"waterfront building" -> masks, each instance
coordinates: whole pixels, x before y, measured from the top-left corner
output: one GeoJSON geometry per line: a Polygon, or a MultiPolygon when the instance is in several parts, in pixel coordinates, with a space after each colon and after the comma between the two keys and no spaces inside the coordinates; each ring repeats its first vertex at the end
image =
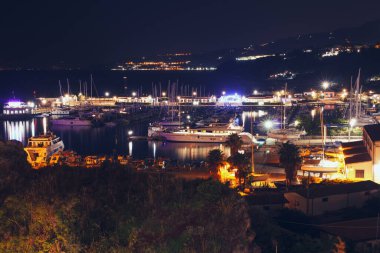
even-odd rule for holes
{"type": "Polygon", "coordinates": [[[346,143],[342,143],[342,149],[344,157],[346,178],[352,180],[371,180],[378,183],[380,182],[380,124],[374,124],[372,125],[367,125],[363,127],[363,141],[350,142],[346,143]]]}
{"type": "Polygon", "coordinates": [[[363,127],[363,141],[369,155],[370,155],[372,162],[374,178],[373,180],[376,182],[380,182],[380,124],[375,124],[371,125],[367,125],[363,127]]]}
{"type": "Polygon", "coordinates": [[[322,215],[326,213],[340,210],[345,208],[354,207],[359,208],[363,206],[366,201],[379,192],[380,186],[376,183],[368,180],[360,182],[324,185],[318,184],[312,184],[307,188],[303,188],[295,191],[283,193],[288,202],[284,205],[288,208],[297,210],[311,216],[322,215]]]}
{"type": "Polygon", "coordinates": [[[1,116],[2,119],[20,119],[25,118],[32,117],[35,108],[35,104],[32,102],[25,103],[19,100],[17,100],[13,99],[4,104],[3,109],[1,116]]]}

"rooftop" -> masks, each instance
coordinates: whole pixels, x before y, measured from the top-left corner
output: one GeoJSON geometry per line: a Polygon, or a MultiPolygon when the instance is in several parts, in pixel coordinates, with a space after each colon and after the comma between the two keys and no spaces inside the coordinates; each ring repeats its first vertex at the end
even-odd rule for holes
{"type": "Polygon", "coordinates": [[[372,161],[371,157],[370,156],[368,153],[361,153],[363,154],[358,154],[345,158],[344,157],[345,163],[346,164],[350,164],[363,162],[367,162],[372,161]]]}
{"type": "Polygon", "coordinates": [[[343,142],[341,145],[343,149],[348,149],[359,146],[364,146],[364,145],[363,141],[354,141],[352,142],[343,142]]]}
{"type": "Polygon", "coordinates": [[[371,125],[367,125],[363,127],[372,141],[380,141],[380,124],[375,124],[371,125]]]}
{"type": "Polygon", "coordinates": [[[366,147],[364,146],[356,146],[354,147],[349,149],[345,149],[344,148],[343,153],[345,156],[356,155],[361,154],[368,153],[366,147]]]}
{"type": "Polygon", "coordinates": [[[269,193],[265,192],[263,193],[256,193],[247,197],[246,199],[249,204],[256,205],[273,205],[282,204],[288,203],[288,200],[285,198],[283,193],[269,193]]]}
{"type": "Polygon", "coordinates": [[[294,191],[307,199],[307,194],[311,198],[319,198],[327,196],[345,194],[357,192],[362,192],[371,190],[380,189],[380,185],[372,181],[366,181],[351,183],[332,184],[328,185],[316,184],[311,184],[309,188],[309,194],[308,193],[306,188],[304,188],[294,191]]]}

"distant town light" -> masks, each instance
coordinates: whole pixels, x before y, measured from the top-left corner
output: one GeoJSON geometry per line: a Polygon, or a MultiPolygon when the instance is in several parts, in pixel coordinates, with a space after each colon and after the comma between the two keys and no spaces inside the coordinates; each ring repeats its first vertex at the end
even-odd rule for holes
{"type": "Polygon", "coordinates": [[[329,82],[325,81],[322,83],[323,90],[324,88],[325,90],[329,88],[330,84],[329,82]]]}
{"type": "Polygon", "coordinates": [[[132,92],[132,96],[134,97],[138,94],[136,92],[132,92]]]}
{"type": "Polygon", "coordinates": [[[195,92],[193,92],[192,95],[195,96],[198,94],[195,92]]]}
{"type": "Polygon", "coordinates": [[[223,97],[226,93],[225,91],[222,91],[222,92],[223,97]]]}
{"type": "Polygon", "coordinates": [[[110,93],[107,91],[106,93],[105,91],[105,96],[108,97],[109,97],[110,93]]]}
{"type": "Polygon", "coordinates": [[[254,90],[254,95],[257,95],[258,93],[258,91],[256,90],[254,90]]]}
{"type": "Polygon", "coordinates": [[[162,96],[165,97],[166,96],[166,92],[162,92],[162,96]]]}

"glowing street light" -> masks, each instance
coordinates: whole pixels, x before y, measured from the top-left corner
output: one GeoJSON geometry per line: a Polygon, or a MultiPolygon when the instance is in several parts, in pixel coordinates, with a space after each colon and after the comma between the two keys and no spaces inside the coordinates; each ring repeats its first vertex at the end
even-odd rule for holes
{"type": "Polygon", "coordinates": [[[106,92],[105,93],[105,97],[109,97],[110,93],[108,91],[106,92]]]}
{"type": "Polygon", "coordinates": [[[270,130],[273,126],[273,122],[270,120],[268,120],[264,122],[264,127],[268,130],[270,130]]]}
{"type": "Polygon", "coordinates": [[[356,118],[352,118],[349,123],[349,124],[352,129],[355,125],[356,127],[357,121],[357,119],[356,118]]]}
{"type": "Polygon", "coordinates": [[[132,92],[132,96],[134,97],[138,94],[136,92],[132,92]]]}
{"type": "Polygon", "coordinates": [[[192,95],[195,96],[198,94],[195,92],[193,92],[192,95]]]}
{"type": "Polygon", "coordinates": [[[299,120],[295,120],[294,125],[296,127],[300,124],[299,120]]]}
{"type": "Polygon", "coordinates": [[[330,84],[329,82],[325,81],[322,83],[322,88],[325,90],[329,88],[330,84]]]}
{"type": "Polygon", "coordinates": [[[165,97],[166,96],[166,92],[162,92],[162,96],[165,97]]]}
{"type": "Polygon", "coordinates": [[[255,94],[253,95],[255,95],[259,94],[258,93],[257,89],[256,91],[255,89],[253,93],[255,94]]]}
{"type": "Polygon", "coordinates": [[[226,93],[225,91],[222,91],[222,92],[223,97],[226,93]]]}
{"type": "Polygon", "coordinates": [[[352,129],[357,123],[357,122],[356,118],[352,118],[349,123],[350,126],[349,131],[349,141],[351,138],[351,133],[352,129]]]}
{"type": "Polygon", "coordinates": [[[131,130],[129,130],[128,133],[129,136],[133,135],[133,131],[131,130]]]}

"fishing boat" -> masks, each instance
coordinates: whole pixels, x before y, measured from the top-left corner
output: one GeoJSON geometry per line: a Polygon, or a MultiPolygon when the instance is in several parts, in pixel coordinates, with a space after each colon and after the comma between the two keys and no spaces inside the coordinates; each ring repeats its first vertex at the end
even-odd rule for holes
{"type": "Polygon", "coordinates": [[[52,125],[71,126],[91,126],[92,124],[91,120],[78,117],[66,117],[64,118],[54,119],[50,121],[52,125]]]}
{"type": "Polygon", "coordinates": [[[27,161],[31,164],[33,168],[39,168],[47,165],[50,157],[54,154],[64,150],[64,144],[62,140],[58,137],[52,133],[48,133],[34,137],[29,138],[27,146],[23,149],[27,152],[27,161]]]}
{"type": "Polygon", "coordinates": [[[292,140],[297,140],[301,138],[301,136],[306,134],[305,131],[301,131],[297,129],[293,128],[287,128],[285,129],[274,129],[269,131],[267,135],[270,138],[283,141],[292,140]]]}

